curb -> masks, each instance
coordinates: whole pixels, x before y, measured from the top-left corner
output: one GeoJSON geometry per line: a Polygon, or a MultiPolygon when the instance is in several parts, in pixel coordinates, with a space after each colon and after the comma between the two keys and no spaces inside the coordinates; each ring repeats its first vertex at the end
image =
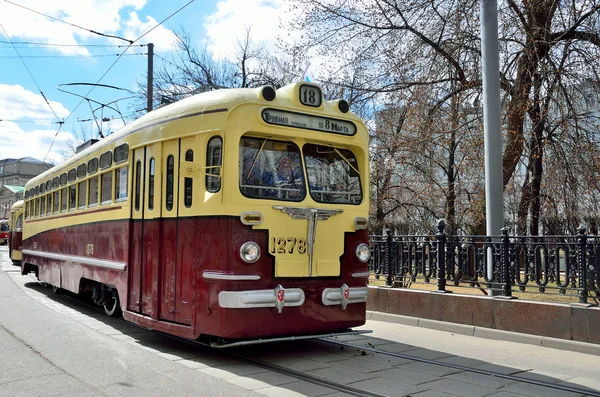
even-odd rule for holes
{"type": "Polygon", "coordinates": [[[600,345],[591,343],[560,339],[520,333],[467,325],[406,316],[372,311],[367,311],[367,320],[378,321],[430,329],[486,339],[500,340],[519,343],[535,345],[554,349],[571,351],[600,356],[600,345]]]}

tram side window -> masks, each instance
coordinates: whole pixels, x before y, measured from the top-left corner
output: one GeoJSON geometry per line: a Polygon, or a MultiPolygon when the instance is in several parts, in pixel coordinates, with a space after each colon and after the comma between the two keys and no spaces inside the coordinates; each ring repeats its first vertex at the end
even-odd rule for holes
{"type": "Polygon", "coordinates": [[[139,212],[140,206],[140,198],[141,170],[141,162],[137,161],[136,165],[135,184],[135,210],[139,212]]]}
{"type": "Polygon", "coordinates": [[[17,219],[15,224],[15,228],[22,228],[23,222],[23,214],[19,215],[17,219]]]}
{"type": "Polygon", "coordinates": [[[75,210],[77,206],[76,205],[77,193],[76,189],[77,189],[76,185],[73,185],[69,187],[69,210],[75,210]]]}
{"type": "Polygon", "coordinates": [[[151,158],[149,166],[149,176],[148,197],[148,208],[149,210],[153,210],[154,204],[154,187],[155,165],[155,159],[151,158]]]}
{"type": "Polygon", "coordinates": [[[112,199],[112,188],[113,172],[109,171],[101,175],[102,184],[101,187],[101,204],[107,204],[111,203],[112,199]]]}
{"type": "MultiPolygon", "coordinates": [[[[170,154],[167,158],[166,167],[166,210],[171,211],[173,207],[174,182],[174,156],[170,154]]],[[[188,161],[187,158],[187,152],[186,155],[186,161],[188,161]]],[[[187,191],[187,184],[186,186],[186,193],[187,191]]],[[[188,178],[185,178],[187,182],[188,178]]],[[[190,150],[187,151],[190,152],[190,150]]]]}
{"type": "Polygon", "coordinates": [[[46,197],[44,194],[41,198],[41,214],[43,217],[46,213],[46,197]]]}
{"type": "Polygon", "coordinates": [[[58,190],[54,192],[53,205],[53,211],[54,213],[58,213],[59,209],[59,192],[58,190]]]}
{"type": "Polygon", "coordinates": [[[103,153],[100,157],[100,169],[105,169],[111,166],[112,162],[112,153],[111,151],[103,153]]]}
{"type": "Polygon", "coordinates": [[[76,169],[74,168],[68,172],[68,182],[74,182],[76,179],[76,169]]]}
{"type": "Polygon", "coordinates": [[[93,206],[97,205],[98,201],[98,179],[99,178],[95,177],[89,180],[89,206],[93,206]]]}
{"type": "Polygon", "coordinates": [[[52,193],[51,193],[47,195],[47,213],[49,216],[52,212],[52,193]]]}
{"type": "MultiPolygon", "coordinates": [[[[193,184],[193,180],[192,178],[188,178],[186,177],[184,181],[184,205],[188,208],[192,207],[193,184]]],[[[186,161],[193,162],[193,159],[194,155],[192,150],[188,150],[186,153],[185,158],[186,161]]]]}
{"type": "Polygon", "coordinates": [[[86,176],[86,164],[82,164],[77,167],[77,177],[78,179],[83,178],[86,176]]]}
{"type": "Polygon", "coordinates": [[[117,164],[126,161],[128,157],[129,147],[127,143],[124,143],[114,149],[114,153],[113,158],[114,156],[114,162],[117,164]]]}
{"type": "Polygon", "coordinates": [[[40,200],[41,199],[37,198],[35,200],[35,215],[36,217],[40,215],[40,200]]]}
{"type": "Polygon", "coordinates": [[[120,168],[115,171],[115,201],[121,201],[127,198],[128,169],[129,167],[125,166],[120,168]]]}
{"type": "Polygon", "coordinates": [[[67,188],[63,188],[62,190],[61,188],[61,212],[63,212],[67,210],[67,201],[68,203],[67,195],[68,193],[67,188]]]}
{"type": "Polygon", "coordinates": [[[86,191],[87,182],[83,181],[85,182],[80,182],[78,185],[79,190],[78,193],[78,208],[81,209],[85,208],[86,204],[86,195],[87,189],[86,191]]]}
{"type": "Polygon", "coordinates": [[[207,168],[206,170],[207,174],[205,182],[206,188],[209,192],[218,192],[221,187],[221,177],[220,179],[222,160],[222,141],[221,137],[217,136],[210,139],[208,143],[207,154],[207,168]]]}

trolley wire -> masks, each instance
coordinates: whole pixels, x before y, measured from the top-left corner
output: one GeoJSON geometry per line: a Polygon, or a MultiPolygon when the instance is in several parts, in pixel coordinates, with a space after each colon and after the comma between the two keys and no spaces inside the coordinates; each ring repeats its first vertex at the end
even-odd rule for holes
{"type": "MultiPolygon", "coordinates": [[[[126,45],[108,44],[71,44],[49,43],[32,42],[22,41],[14,41],[11,43],[15,45],[32,46],[59,47],[115,47],[119,48],[126,47],[126,45]]],[[[143,47],[148,45],[146,44],[138,44],[131,46],[136,46],[143,47]]],[[[10,44],[6,41],[0,40],[0,44],[10,44]]],[[[21,47],[24,48],[29,48],[27,47],[21,47]]]]}
{"type": "Polygon", "coordinates": [[[129,42],[131,44],[133,44],[133,41],[119,36],[107,34],[95,31],[91,29],[85,28],[70,22],[65,21],[55,17],[51,16],[30,8],[13,2],[9,0],[4,0],[5,2],[21,8],[45,17],[71,26],[100,36],[106,37],[113,38],[129,42]]]}
{"type": "MultiPolygon", "coordinates": [[[[140,36],[127,46],[127,47],[116,60],[112,63],[104,74],[99,78],[95,84],[99,84],[102,80],[110,71],[114,66],[129,49],[135,43],[168,20],[175,15],[194,2],[196,0],[191,0],[171,14],[149,30],[145,33],[140,36]]],[[[69,119],[71,116],[83,102],[86,99],[82,99],[73,110],[67,117],[65,121],[69,119]]],[[[95,86],[94,84],[90,89],[85,96],[86,98],[94,90],[95,86]]]]}
{"type": "MultiPolygon", "coordinates": [[[[95,89],[95,85],[99,84],[102,80],[129,49],[131,46],[168,20],[194,2],[196,0],[191,0],[185,4],[153,27],[133,41],[132,41],[118,57],[109,67],[106,71],[97,81],[84,96],[87,97],[95,89]]],[[[63,121],[68,120],[72,115],[79,107],[85,99],[83,97],[80,101],[67,117],[63,121]]],[[[46,157],[49,153],[54,143],[58,130],[51,144],[46,157]]]]}
{"type": "MultiPolygon", "coordinates": [[[[0,56],[0,59],[10,60],[15,59],[51,59],[49,58],[68,60],[84,59],[93,58],[102,58],[120,56],[117,52],[116,54],[97,54],[85,56],[80,56],[58,55],[33,55],[16,57],[14,56],[0,56]]],[[[143,56],[148,54],[146,53],[134,53],[130,54],[124,54],[124,56],[143,56]]]]}

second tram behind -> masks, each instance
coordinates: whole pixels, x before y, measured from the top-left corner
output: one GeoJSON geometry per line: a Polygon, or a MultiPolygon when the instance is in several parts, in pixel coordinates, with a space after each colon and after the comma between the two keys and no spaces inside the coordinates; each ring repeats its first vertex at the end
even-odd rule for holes
{"type": "Polygon", "coordinates": [[[325,101],[319,85],[303,82],[279,88],[231,89],[200,94],[156,110],[28,182],[25,190],[22,273],[35,272],[41,282],[76,293],[87,293],[111,315],[122,310],[125,320],[153,329],[191,339],[204,336],[229,340],[295,336],[342,331],[365,324],[369,254],[367,226],[369,205],[368,134],[366,128],[344,100],[325,101]]]}
{"type": "Polygon", "coordinates": [[[9,222],[8,245],[9,243],[9,258],[12,260],[13,264],[19,265],[21,263],[22,255],[22,233],[23,221],[24,201],[22,200],[16,202],[11,206],[9,222]]]}

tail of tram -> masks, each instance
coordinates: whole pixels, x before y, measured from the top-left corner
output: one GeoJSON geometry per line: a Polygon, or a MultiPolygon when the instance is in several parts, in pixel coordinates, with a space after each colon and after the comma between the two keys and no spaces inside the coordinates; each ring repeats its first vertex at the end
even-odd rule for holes
{"type": "Polygon", "coordinates": [[[368,136],[365,126],[344,100],[325,101],[319,85],[302,82],[280,88],[234,89],[204,93],[155,110],[29,182],[25,190],[22,274],[35,273],[40,280],[57,288],[89,295],[110,314],[122,311],[125,319],[149,328],[192,339],[207,335],[224,339],[250,339],[304,335],[342,331],[365,324],[369,254],[367,226],[369,203],[368,136]]]}
{"type": "Polygon", "coordinates": [[[11,207],[10,212],[10,216],[8,224],[9,228],[8,233],[9,257],[15,265],[19,265],[21,263],[22,255],[22,238],[23,216],[23,212],[24,204],[23,199],[14,203],[11,207]]]}

